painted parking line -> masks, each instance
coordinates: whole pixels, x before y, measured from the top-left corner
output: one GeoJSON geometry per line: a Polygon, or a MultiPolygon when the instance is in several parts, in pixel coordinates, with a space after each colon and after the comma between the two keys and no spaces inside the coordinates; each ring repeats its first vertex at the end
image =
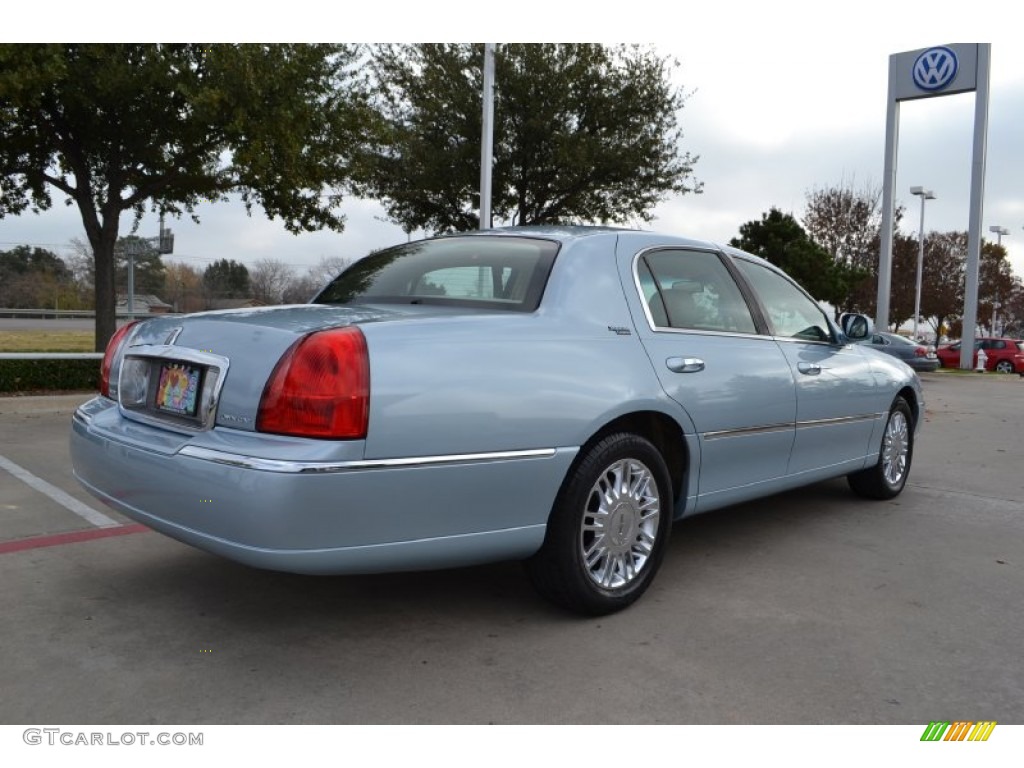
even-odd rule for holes
{"type": "Polygon", "coordinates": [[[132,524],[128,525],[119,525],[113,528],[109,527],[42,536],[6,542],[0,542],[0,555],[8,553],[80,542],[145,532],[151,530],[145,526],[140,524],[132,524]]]}
{"type": "Polygon", "coordinates": [[[0,456],[0,468],[5,470],[37,491],[45,495],[91,524],[100,528],[112,528],[122,526],[118,522],[76,499],[65,492],[33,474],[1,455],[0,456]]]}

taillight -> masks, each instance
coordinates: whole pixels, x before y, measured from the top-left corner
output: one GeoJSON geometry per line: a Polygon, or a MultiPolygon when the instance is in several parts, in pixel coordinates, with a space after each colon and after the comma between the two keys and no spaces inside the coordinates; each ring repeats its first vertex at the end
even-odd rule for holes
{"type": "Polygon", "coordinates": [[[135,320],[124,325],[113,334],[107,345],[101,366],[100,385],[100,395],[110,398],[110,380],[113,364],[130,331],[139,321],[135,320]]]}
{"type": "Polygon", "coordinates": [[[368,354],[364,336],[356,326],[311,333],[293,344],[277,364],[262,394],[256,424],[257,431],[296,436],[341,439],[364,439],[367,432],[369,405],[369,371],[368,354]]]}
{"type": "Polygon", "coordinates": [[[926,357],[928,353],[925,347],[919,346],[918,345],[915,349],[915,357],[926,357]]]}

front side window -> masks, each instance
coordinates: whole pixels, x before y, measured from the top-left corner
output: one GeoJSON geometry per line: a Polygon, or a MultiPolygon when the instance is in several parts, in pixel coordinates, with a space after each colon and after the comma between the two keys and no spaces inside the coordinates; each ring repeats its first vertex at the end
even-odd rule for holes
{"type": "Polygon", "coordinates": [[[756,334],[756,327],[744,298],[728,270],[715,253],[700,251],[663,250],[646,253],[637,262],[637,272],[641,289],[655,327],[756,334]]]}
{"type": "Polygon", "coordinates": [[[558,243],[548,240],[499,236],[467,236],[440,238],[397,246],[365,257],[348,268],[325,288],[313,301],[322,304],[433,304],[477,307],[531,312],[537,309],[558,249],[558,243]]]}
{"type": "Polygon", "coordinates": [[[826,315],[819,305],[790,280],[765,266],[738,258],[734,261],[760,298],[768,317],[768,321],[775,336],[794,338],[807,341],[832,342],[832,335],[826,315]]]}

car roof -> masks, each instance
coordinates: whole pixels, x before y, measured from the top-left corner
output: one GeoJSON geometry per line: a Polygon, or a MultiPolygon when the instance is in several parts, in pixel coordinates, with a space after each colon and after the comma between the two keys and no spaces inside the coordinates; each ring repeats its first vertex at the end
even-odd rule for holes
{"type": "Polygon", "coordinates": [[[777,270],[779,269],[759,256],[728,245],[721,244],[714,241],[661,232],[603,225],[526,225],[503,227],[447,234],[442,237],[456,237],[477,236],[490,237],[497,236],[542,237],[564,243],[599,237],[608,237],[636,239],[638,247],[655,242],[668,245],[678,245],[686,247],[720,251],[731,255],[744,257],[777,270]]]}

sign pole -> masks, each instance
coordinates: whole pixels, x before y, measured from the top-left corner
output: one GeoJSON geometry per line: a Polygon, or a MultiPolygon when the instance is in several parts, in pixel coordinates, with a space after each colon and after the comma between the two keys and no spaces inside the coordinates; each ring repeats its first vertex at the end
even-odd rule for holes
{"type": "Polygon", "coordinates": [[[988,116],[990,59],[991,45],[987,43],[952,44],[890,55],[886,131],[886,137],[876,314],[876,325],[887,328],[889,319],[898,135],[899,125],[899,106],[901,101],[935,97],[971,91],[976,91],[970,212],[960,368],[972,368],[973,349],[976,329],[978,289],[988,116]]]}

